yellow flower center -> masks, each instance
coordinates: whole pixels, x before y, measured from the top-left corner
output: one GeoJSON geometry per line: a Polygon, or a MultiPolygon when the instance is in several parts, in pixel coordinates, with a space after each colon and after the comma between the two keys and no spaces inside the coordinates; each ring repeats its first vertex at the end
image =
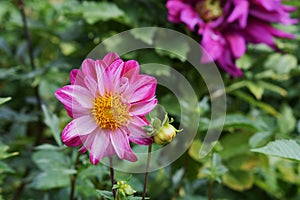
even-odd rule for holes
{"type": "Polygon", "coordinates": [[[103,129],[108,129],[106,128],[112,129],[112,130],[122,126],[126,125],[127,121],[128,121],[129,115],[126,104],[122,103],[119,96],[110,95],[106,95],[104,96],[98,96],[94,101],[94,105],[92,111],[95,120],[98,125],[103,129]]]}
{"type": "Polygon", "coordinates": [[[211,21],[216,19],[222,15],[222,8],[220,4],[220,0],[205,0],[203,1],[199,1],[195,6],[195,8],[200,18],[201,18],[206,22],[211,21]]]}

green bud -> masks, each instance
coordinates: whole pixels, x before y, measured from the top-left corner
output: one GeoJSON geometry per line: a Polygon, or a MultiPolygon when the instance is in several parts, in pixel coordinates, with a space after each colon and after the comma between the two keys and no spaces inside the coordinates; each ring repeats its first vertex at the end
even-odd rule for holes
{"type": "Polygon", "coordinates": [[[159,144],[160,145],[165,145],[169,143],[173,140],[176,135],[176,131],[177,133],[178,131],[175,127],[170,124],[167,124],[161,127],[157,130],[155,136],[154,134],[154,139],[155,143],[159,144]]]}

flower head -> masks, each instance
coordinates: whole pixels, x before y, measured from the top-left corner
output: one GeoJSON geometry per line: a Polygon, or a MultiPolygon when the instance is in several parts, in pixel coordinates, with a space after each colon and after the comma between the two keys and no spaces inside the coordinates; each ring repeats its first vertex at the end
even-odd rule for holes
{"type": "Polygon", "coordinates": [[[168,17],[169,21],[176,23],[184,22],[191,31],[197,31],[202,37],[200,44],[207,52],[210,57],[203,53],[201,60],[204,63],[216,60],[220,67],[222,68],[233,76],[241,76],[242,72],[235,64],[235,60],[241,57],[245,53],[247,43],[263,43],[277,50],[274,40],[275,37],[293,39],[293,35],[282,31],[271,26],[271,23],[279,23],[284,25],[297,23],[299,20],[290,18],[290,12],[295,11],[295,7],[283,5],[280,0],[167,0],[167,6],[169,14],[168,17]]]}
{"type": "Polygon", "coordinates": [[[115,153],[121,159],[125,159],[131,161],[136,161],[137,159],[130,146],[129,142],[145,145],[152,143],[153,139],[144,132],[141,127],[149,124],[145,117],[157,104],[157,99],[155,98],[156,82],[156,78],[146,75],[139,74],[139,64],[133,60],[123,62],[116,53],[109,53],[101,60],[84,59],[81,70],[77,69],[72,70],[70,74],[70,80],[71,84],[58,89],[55,94],[64,106],[67,112],[73,119],[64,129],[62,133],[62,139],[65,144],[70,147],[81,146],[80,152],[90,151],[90,157],[91,163],[96,164],[105,156],[113,156],[115,153]]]}

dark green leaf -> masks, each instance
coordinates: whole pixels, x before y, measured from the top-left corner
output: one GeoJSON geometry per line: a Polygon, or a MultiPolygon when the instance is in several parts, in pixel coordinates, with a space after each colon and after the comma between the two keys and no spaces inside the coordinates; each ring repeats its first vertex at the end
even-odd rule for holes
{"type": "Polygon", "coordinates": [[[296,160],[299,162],[300,162],[300,146],[296,141],[292,140],[278,140],[276,141],[268,143],[266,146],[260,148],[252,149],[250,151],[262,153],[267,155],[280,157],[289,159],[296,160]]]}

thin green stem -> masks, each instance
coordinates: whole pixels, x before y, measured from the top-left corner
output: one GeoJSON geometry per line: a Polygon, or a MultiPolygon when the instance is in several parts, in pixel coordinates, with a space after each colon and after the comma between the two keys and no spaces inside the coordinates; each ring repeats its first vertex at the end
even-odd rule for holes
{"type": "Polygon", "coordinates": [[[208,200],[212,200],[213,184],[213,180],[210,180],[209,184],[208,195],[208,200]]]}
{"type": "Polygon", "coordinates": [[[213,164],[213,154],[214,153],[210,154],[210,169],[211,167],[210,172],[210,178],[209,182],[208,195],[208,200],[212,200],[213,185],[214,181],[214,169],[215,171],[213,164]]]}
{"type": "Polygon", "coordinates": [[[148,147],[148,151],[147,160],[146,169],[144,181],[144,185],[143,189],[142,200],[145,200],[147,187],[148,179],[149,169],[150,165],[151,153],[152,149],[152,145],[151,143],[148,147]]]}
{"type": "MultiPolygon", "coordinates": [[[[114,175],[113,160],[111,156],[110,159],[110,175],[112,187],[113,188],[113,187],[115,183],[114,175]]],[[[113,196],[115,200],[116,198],[116,189],[113,189],[112,190],[113,196]]]]}

